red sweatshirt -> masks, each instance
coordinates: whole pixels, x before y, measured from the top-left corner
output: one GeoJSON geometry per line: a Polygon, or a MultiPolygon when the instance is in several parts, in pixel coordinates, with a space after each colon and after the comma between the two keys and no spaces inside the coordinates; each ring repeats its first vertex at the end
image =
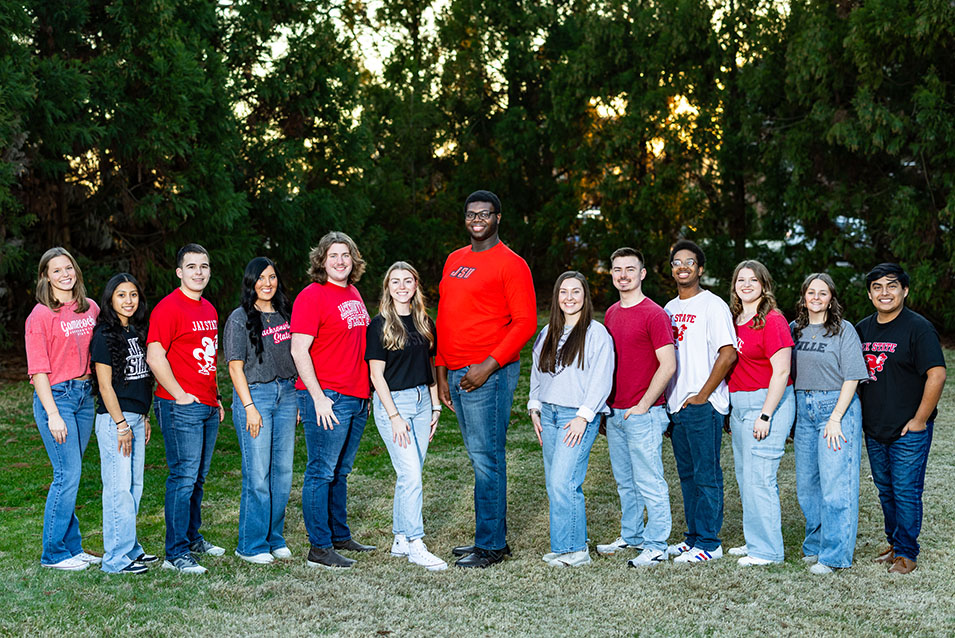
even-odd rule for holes
{"type": "Polygon", "coordinates": [[[440,295],[437,319],[437,349],[436,364],[454,370],[482,362],[491,355],[501,366],[519,360],[520,350],[535,333],[537,325],[535,293],[531,273],[525,261],[501,242],[490,249],[476,253],[468,246],[459,249],[450,254],[444,267],[439,289],[440,295]]]}

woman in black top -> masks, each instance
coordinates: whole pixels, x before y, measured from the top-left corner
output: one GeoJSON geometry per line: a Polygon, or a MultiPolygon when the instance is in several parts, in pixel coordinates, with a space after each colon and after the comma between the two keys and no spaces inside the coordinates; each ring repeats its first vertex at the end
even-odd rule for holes
{"type": "Polygon", "coordinates": [[[95,427],[101,460],[104,553],[101,570],[108,573],[138,574],[147,571],[146,564],[158,561],[156,556],[145,553],[137,538],[136,521],[143,485],[145,446],[151,436],[148,415],[152,389],[152,377],[145,359],[145,341],[147,334],[147,305],[137,281],[131,274],[119,273],[108,281],[101,300],[101,311],[91,341],[91,360],[94,366],[98,389],[95,427]]]}
{"type": "Polygon", "coordinates": [[[374,418],[380,434],[385,443],[397,474],[393,512],[394,541],[391,552],[431,571],[447,569],[446,562],[430,553],[422,540],[424,535],[422,512],[422,465],[440,416],[441,408],[437,395],[432,358],[436,348],[435,326],[427,313],[417,271],[408,263],[398,261],[389,268],[384,278],[379,313],[368,326],[365,357],[368,361],[374,391],[374,418]]]}

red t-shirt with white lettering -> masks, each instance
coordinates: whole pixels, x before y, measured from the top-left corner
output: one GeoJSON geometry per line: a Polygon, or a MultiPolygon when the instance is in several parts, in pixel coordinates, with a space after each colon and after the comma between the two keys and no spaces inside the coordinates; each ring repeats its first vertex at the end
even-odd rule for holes
{"type": "MultiPolygon", "coordinates": [[[[743,326],[736,325],[738,359],[729,377],[729,389],[731,393],[741,391],[747,392],[768,388],[772,375],[772,366],[769,358],[783,348],[794,346],[788,323],[782,313],[774,309],[766,317],[763,327],[759,329],[754,329],[752,319],[743,326]]],[[[792,379],[788,378],[787,385],[792,385],[792,379]]]]}
{"type": "MultiPolygon", "coordinates": [[[[291,320],[291,332],[310,335],[314,338],[309,350],[317,379],[324,390],[332,390],[345,395],[366,399],[370,397],[369,369],[365,359],[366,337],[366,327],[370,322],[370,317],[359,292],[353,285],[343,287],[330,282],[324,284],[312,283],[300,292],[294,302],[291,320]]],[[[296,389],[306,390],[299,377],[296,382],[296,389]]]]}
{"type": "MultiPolygon", "coordinates": [[[[217,312],[210,302],[203,298],[195,301],[177,288],[158,303],[151,313],[147,343],[158,342],[166,351],[166,358],[177,381],[185,392],[192,393],[202,404],[217,407],[216,359],[218,345],[217,312]]],[[[174,400],[172,396],[161,384],[157,384],[155,395],[160,398],[174,400]]]]}
{"type": "MultiPolygon", "coordinates": [[[[674,343],[669,317],[661,307],[649,298],[644,298],[640,303],[630,307],[622,307],[618,301],[606,311],[604,323],[613,340],[616,362],[613,389],[607,402],[610,407],[617,409],[627,409],[638,404],[649,387],[651,379],[659,367],[656,350],[674,343]]],[[[666,396],[662,393],[653,406],[664,405],[666,396]]]]}

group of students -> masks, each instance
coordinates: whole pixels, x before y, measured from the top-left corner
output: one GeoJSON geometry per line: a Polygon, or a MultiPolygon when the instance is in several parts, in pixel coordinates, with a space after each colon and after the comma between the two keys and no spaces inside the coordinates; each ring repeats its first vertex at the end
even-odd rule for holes
{"type": "MultiPolygon", "coordinates": [[[[611,257],[611,275],[621,299],[607,311],[604,325],[594,320],[588,282],[579,272],[563,273],[554,286],[549,321],[534,343],[528,411],[543,452],[552,548],[543,561],[562,568],[590,563],[582,487],[592,444],[604,427],[621,505],[621,537],[596,549],[607,556],[628,548],[642,549],[629,566],[708,561],[722,556],[723,480],[718,457],[727,414],[743,511],[744,545],[728,550],[743,565],[766,565],[784,560],[776,473],[794,418],[798,498],[806,518],[805,556],[815,574],[851,566],[858,518],[859,468],[863,431],[885,518],[889,548],[878,557],[903,574],[915,568],[925,462],[946,368],[932,324],[903,306],[909,278],[897,265],[881,264],[866,277],[876,313],[854,328],[844,320],[833,280],[823,273],[809,275],[802,288],[797,319],[789,325],[776,307],[771,276],[759,261],[743,261],[734,272],[730,306],[700,286],[705,257],[698,245],[682,239],[671,249],[670,262],[679,295],[662,308],[642,293],[645,259],[633,248],[620,248],[611,257]],[[671,437],[683,495],[687,528],[683,542],[668,545],[672,519],[662,461],[662,438],[671,437]]],[[[453,549],[458,567],[489,567],[511,554],[506,539],[506,434],[519,371],[519,352],[536,330],[536,304],[530,269],[497,237],[502,203],[492,192],[475,191],[465,201],[464,221],[471,243],[449,255],[442,274],[437,323],[429,318],[418,273],[409,263],[397,262],[385,272],[378,315],[372,320],[356,287],[366,265],[350,236],[330,231],[309,254],[311,283],[291,303],[274,262],[258,256],[245,267],[240,305],[229,316],[224,329],[224,353],[233,387],[232,413],[243,459],[237,557],[257,565],[293,557],[283,537],[297,421],[303,424],[307,449],[302,498],[310,567],[349,568],[356,562],[340,553],[375,550],[353,539],[347,521],[347,482],[373,401],[374,420],[396,472],[391,553],[434,572],[448,566],[423,543],[422,466],[444,406],[455,412],[474,472],[475,541],[453,549]]],[[[225,553],[201,535],[201,501],[224,408],[216,384],[219,315],[202,294],[210,278],[209,252],[191,243],[176,254],[180,286],[149,311],[136,277],[124,272],[108,280],[99,306],[87,297],[79,266],[64,248],[49,249],[39,261],[36,306],[25,323],[28,370],[35,390],[34,415],[54,470],[44,513],[42,566],[77,571],[101,561],[104,572],[140,574],[160,558],[143,551],[136,534],[151,403],[162,431],[168,468],[165,499],[165,567],[184,573],[205,573],[200,557],[225,553]],[[75,510],[82,458],[95,422],[101,459],[104,556],[84,552],[75,510]]]]}

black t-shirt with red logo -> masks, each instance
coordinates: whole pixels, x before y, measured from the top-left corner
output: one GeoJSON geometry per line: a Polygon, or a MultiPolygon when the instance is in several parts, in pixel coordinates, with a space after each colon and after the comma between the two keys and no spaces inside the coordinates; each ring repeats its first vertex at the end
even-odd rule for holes
{"type": "MultiPolygon", "coordinates": [[[[863,428],[866,434],[886,445],[898,439],[905,424],[915,416],[922,398],[928,370],[934,367],[946,365],[936,329],[927,319],[903,306],[901,313],[893,320],[884,324],[878,324],[876,313],[859,322],[856,328],[860,338],[869,374],[869,381],[860,384],[859,390],[863,414],[863,428]]],[[[938,409],[932,411],[929,421],[934,421],[938,409]]]]}

